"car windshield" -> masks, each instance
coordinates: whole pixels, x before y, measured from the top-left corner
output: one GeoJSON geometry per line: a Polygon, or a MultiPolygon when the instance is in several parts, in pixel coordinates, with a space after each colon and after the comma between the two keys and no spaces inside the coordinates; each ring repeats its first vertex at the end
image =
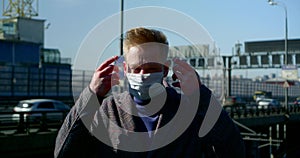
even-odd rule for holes
{"type": "Polygon", "coordinates": [[[259,102],[272,102],[272,100],[262,100],[259,102]]]}
{"type": "Polygon", "coordinates": [[[17,106],[18,107],[25,108],[29,108],[34,104],[25,102],[20,102],[17,106]]]}

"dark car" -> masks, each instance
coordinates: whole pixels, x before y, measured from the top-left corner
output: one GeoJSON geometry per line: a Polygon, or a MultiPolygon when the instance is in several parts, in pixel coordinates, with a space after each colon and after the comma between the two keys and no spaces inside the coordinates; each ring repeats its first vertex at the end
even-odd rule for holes
{"type": "Polygon", "coordinates": [[[223,105],[225,107],[230,107],[241,108],[245,108],[246,104],[246,101],[240,97],[234,96],[229,96],[225,98],[223,105]]]}
{"type": "Polygon", "coordinates": [[[294,102],[295,107],[296,106],[300,106],[300,97],[298,97],[298,99],[297,97],[295,101],[294,102]]]}

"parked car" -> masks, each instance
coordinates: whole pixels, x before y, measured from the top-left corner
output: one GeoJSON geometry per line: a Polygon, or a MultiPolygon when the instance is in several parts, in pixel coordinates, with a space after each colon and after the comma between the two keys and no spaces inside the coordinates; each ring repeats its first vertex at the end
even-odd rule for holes
{"type": "Polygon", "coordinates": [[[263,99],[259,100],[257,104],[258,104],[258,109],[276,109],[281,107],[281,105],[279,101],[275,99],[263,99]]]}
{"type": "Polygon", "coordinates": [[[229,107],[234,108],[232,107],[237,108],[245,108],[246,104],[246,101],[240,97],[234,96],[229,96],[225,98],[223,105],[225,108],[229,107]]]}
{"type": "Polygon", "coordinates": [[[300,106],[300,97],[298,97],[298,99],[297,97],[295,101],[294,102],[295,107],[296,106],[300,106]]]}
{"type": "MultiPolygon", "coordinates": [[[[24,121],[36,122],[41,120],[42,116],[42,112],[46,112],[46,117],[47,121],[62,121],[64,116],[63,112],[68,113],[66,112],[70,111],[70,107],[62,102],[57,100],[49,99],[32,99],[28,100],[25,100],[19,101],[18,105],[13,108],[14,112],[38,112],[36,113],[25,113],[24,116],[24,121]]],[[[19,121],[20,119],[20,114],[16,113],[12,115],[12,117],[14,121],[19,121]]]]}
{"type": "Polygon", "coordinates": [[[255,91],[253,97],[254,101],[257,102],[262,99],[267,98],[272,98],[272,92],[265,91],[259,90],[257,91],[255,91]]]}

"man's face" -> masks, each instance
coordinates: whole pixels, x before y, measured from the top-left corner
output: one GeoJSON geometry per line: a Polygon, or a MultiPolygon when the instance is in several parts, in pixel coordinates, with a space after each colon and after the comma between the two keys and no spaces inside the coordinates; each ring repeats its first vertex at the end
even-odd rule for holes
{"type": "Polygon", "coordinates": [[[145,44],[137,46],[131,47],[127,53],[126,54],[124,69],[126,73],[137,73],[142,74],[158,72],[162,72],[165,67],[163,66],[167,63],[166,62],[165,56],[163,51],[164,51],[162,44],[152,43],[148,44],[145,44]]]}

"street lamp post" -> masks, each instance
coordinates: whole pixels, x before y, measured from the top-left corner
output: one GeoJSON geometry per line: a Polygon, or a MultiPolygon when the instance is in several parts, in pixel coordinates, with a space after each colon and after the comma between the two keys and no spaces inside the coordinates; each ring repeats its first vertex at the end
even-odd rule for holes
{"type": "Polygon", "coordinates": [[[121,10],[121,12],[120,17],[121,15],[120,20],[120,55],[123,55],[123,28],[124,14],[123,16],[124,10],[124,0],[121,0],[121,5],[120,3],[121,9],[120,7],[121,10]]]}
{"type": "MultiPolygon", "coordinates": [[[[274,2],[273,0],[268,0],[268,3],[273,6],[276,5],[283,7],[285,14],[285,62],[284,60],[285,65],[288,65],[288,31],[287,14],[287,8],[285,4],[284,3],[280,3],[281,5],[278,4],[278,2],[274,2]]],[[[288,87],[285,87],[285,104],[286,116],[289,116],[288,98],[288,87]]],[[[283,125],[284,131],[284,136],[283,140],[284,139],[286,143],[285,148],[286,149],[288,148],[287,143],[288,145],[286,137],[286,124],[283,125]]],[[[272,153],[270,156],[272,157],[272,153]]]]}
{"type": "Polygon", "coordinates": [[[268,0],[268,3],[273,6],[277,5],[278,6],[282,6],[284,10],[285,14],[285,63],[287,66],[288,62],[287,58],[288,56],[288,47],[287,49],[288,41],[288,28],[287,13],[287,8],[285,4],[283,3],[274,2],[273,0],[268,0]]]}
{"type": "MultiPolygon", "coordinates": [[[[288,65],[288,28],[287,13],[287,8],[285,4],[281,2],[275,2],[272,0],[268,0],[268,3],[273,6],[278,5],[276,6],[280,6],[284,9],[285,15],[285,57],[284,64],[287,65],[288,65]]],[[[285,108],[287,111],[288,113],[288,88],[285,88],[285,108]]]]}

